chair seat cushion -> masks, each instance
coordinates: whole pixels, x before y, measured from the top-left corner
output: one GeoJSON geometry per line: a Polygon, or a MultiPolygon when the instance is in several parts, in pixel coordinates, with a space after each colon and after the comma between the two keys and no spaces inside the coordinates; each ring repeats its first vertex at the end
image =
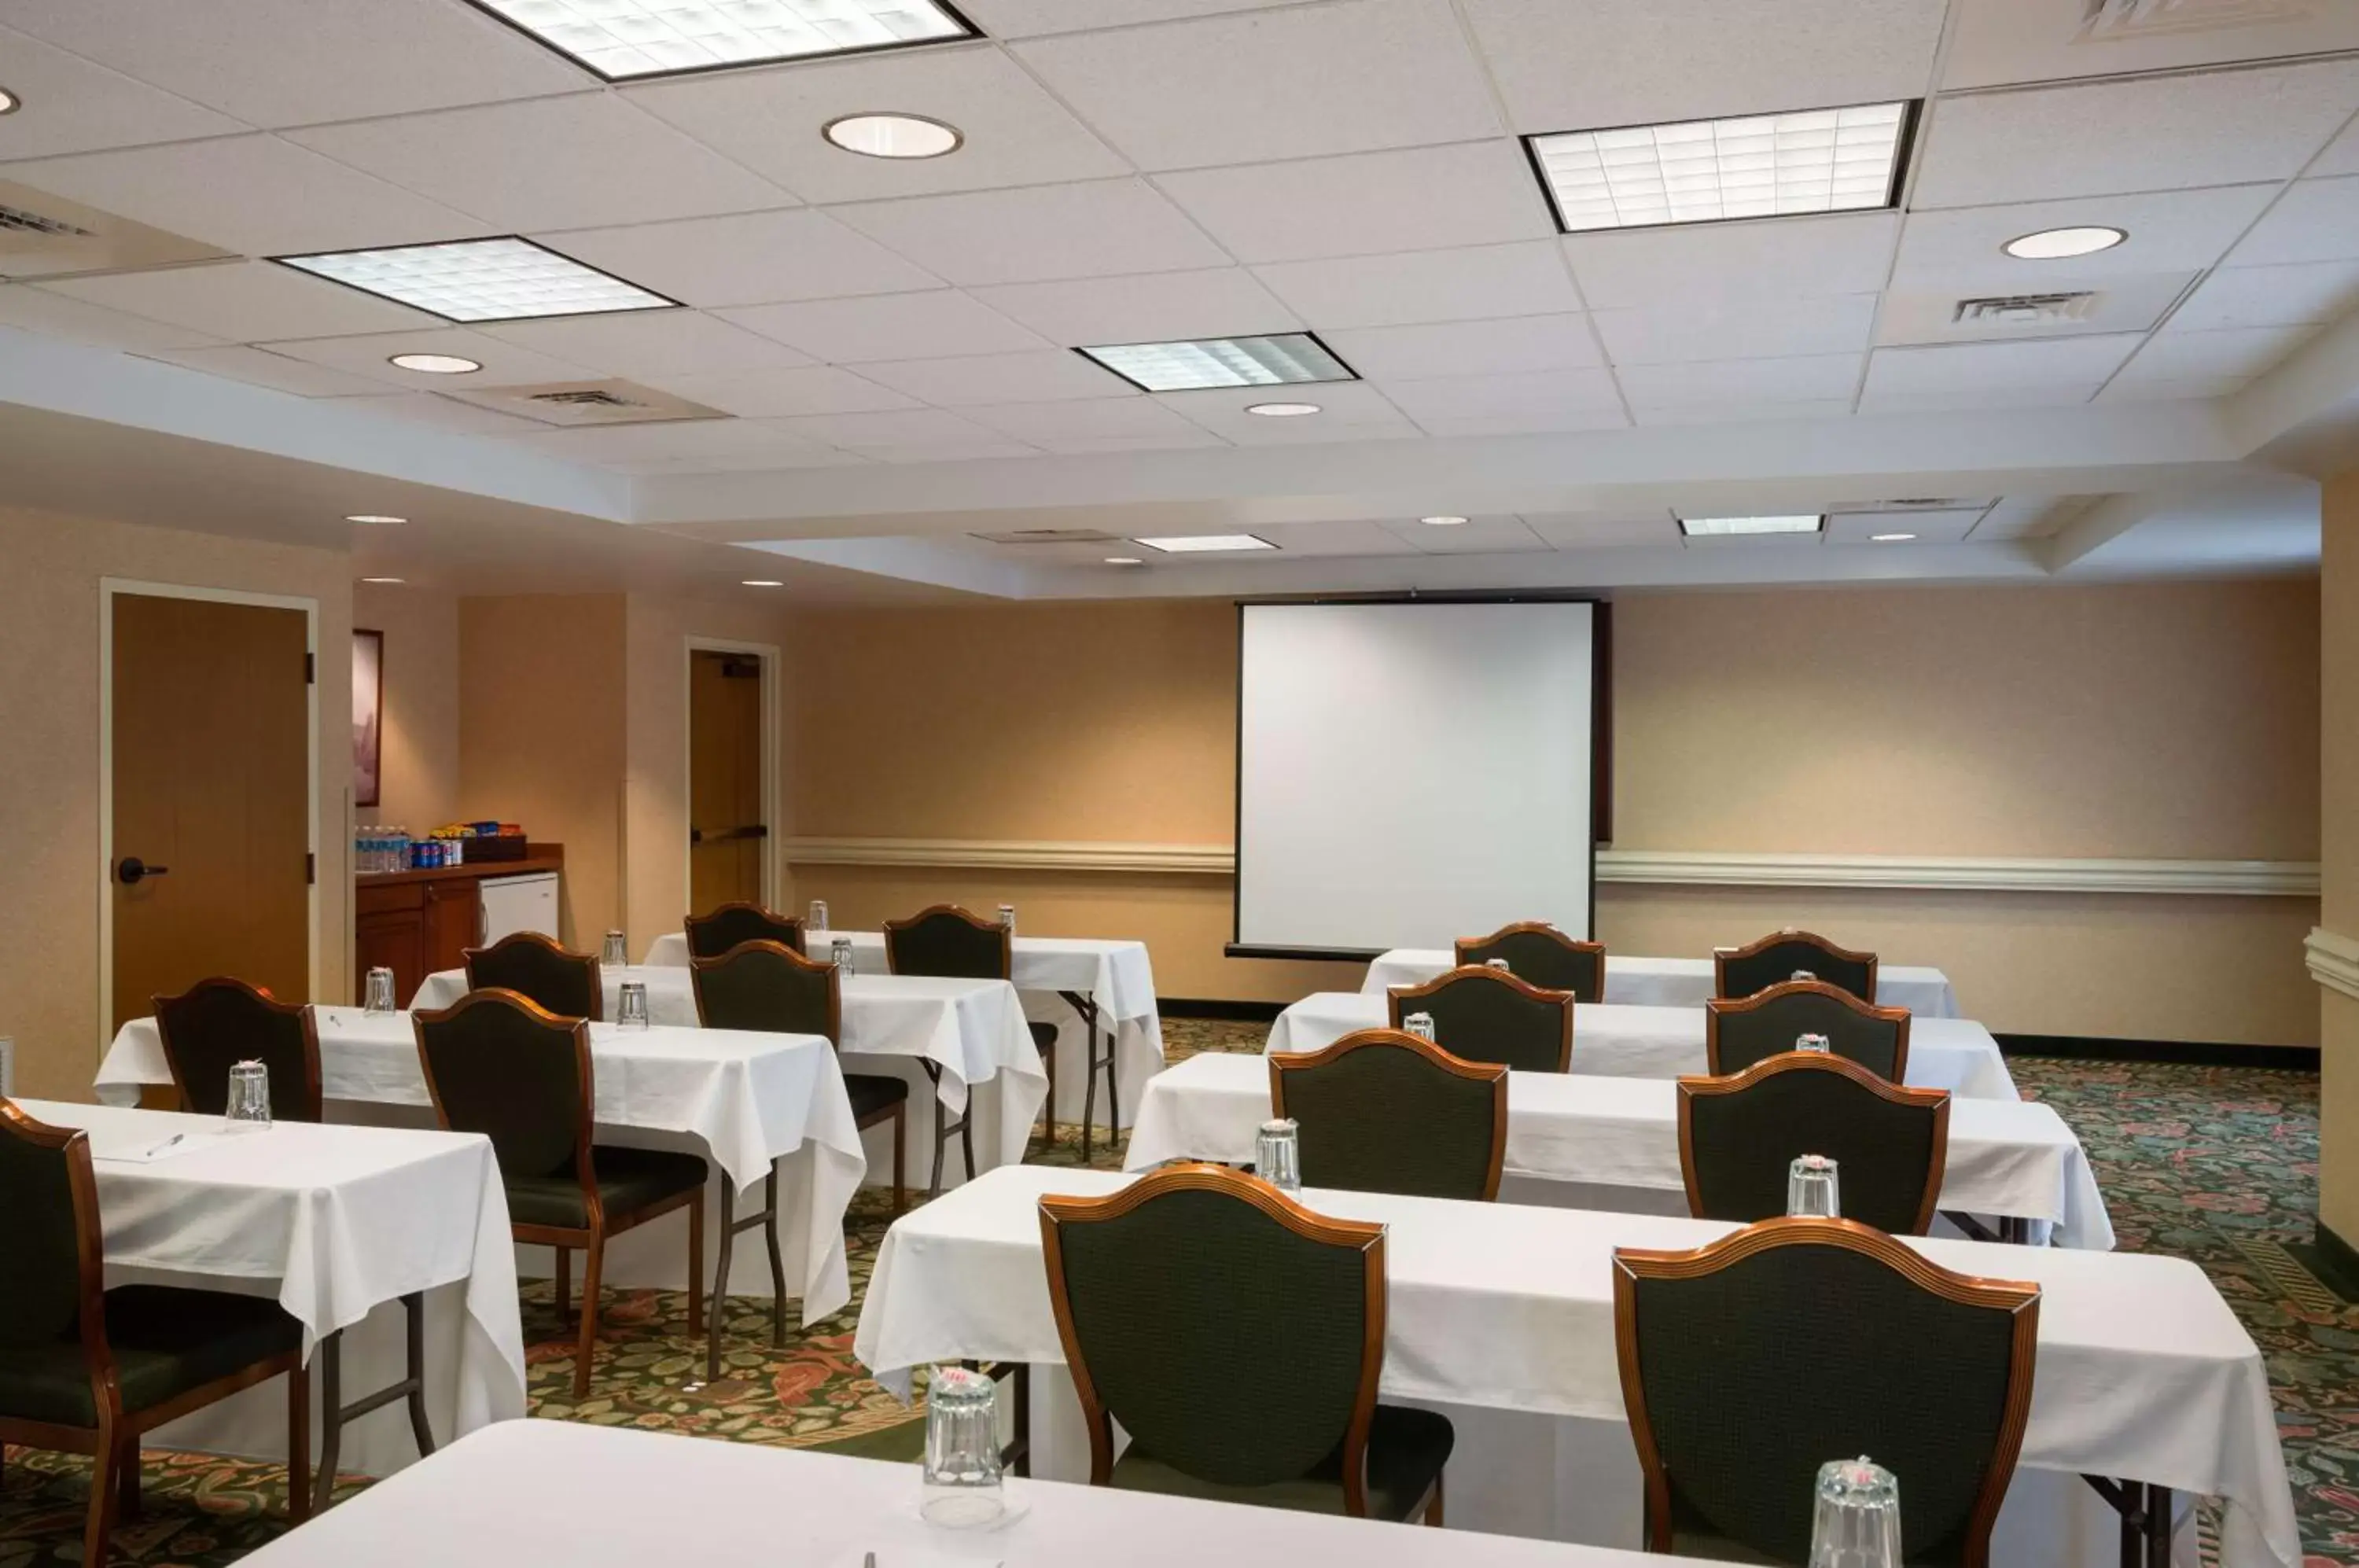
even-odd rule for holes
{"type": "MultiPolygon", "coordinates": [[[[1446,1416],[1419,1409],[1378,1404],[1373,1411],[1366,1456],[1367,1518],[1397,1522],[1408,1520],[1440,1475],[1454,1445],[1454,1432],[1446,1416]]],[[[1341,1446],[1301,1479],[1257,1486],[1240,1486],[1199,1480],[1142,1452],[1135,1443],[1114,1466],[1110,1484],[1119,1488],[1337,1515],[1345,1512],[1341,1446]]]]}
{"type": "MultiPolygon", "coordinates": [[[[701,1158],[682,1152],[597,1145],[592,1152],[602,1208],[609,1223],[699,1188],[707,1181],[707,1165],[701,1158]]],[[[588,1220],[579,1181],[569,1171],[560,1175],[525,1177],[503,1175],[511,1223],[576,1229],[586,1227],[588,1220]]]]}
{"type": "MultiPolygon", "coordinates": [[[[105,1293],[106,1329],[125,1412],[140,1412],[255,1364],[301,1348],[302,1326],[270,1298],[158,1286],[127,1286],[105,1293]]],[[[98,1424],[86,1363],[79,1334],[49,1344],[0,1349],[0,1416],[92,1429],[98,1424]]]]}
{"type": "Polygon", "coordinates": [[[1059,1032],[1058,1026],[1052,1023],[1037,1020],[1027,1020],[1027,1028],[1037,1051],[1045,1054],[1053,1050],[1057,1042],[1059,1032]]]}
{"type": "Polygon", "coordinates": [[[887,1075],[846,1074],[843,1080],[856,1122],[864,1124],[873,1116],[887,1114],[895,1105],[907,1102],[910,1087],[904,1080],[887,1075]]]}

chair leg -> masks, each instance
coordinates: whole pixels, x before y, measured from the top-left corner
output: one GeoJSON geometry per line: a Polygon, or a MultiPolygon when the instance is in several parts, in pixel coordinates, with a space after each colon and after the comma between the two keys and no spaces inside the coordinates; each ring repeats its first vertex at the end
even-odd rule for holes
{"type": "MultiPolygon", "coordinates": [[[[705,1221],[705,1201],[703,1192],[698,1192],[690,1203],[689,1209],[688,1315],[690,1338],[693,1338],[704,1332],[702,1304],[703,1258],[705,1221]]],[[[724,1171],[722,1179],[725,1183],[729,1179],[724,1171]]]]}
{"type": "Polygon", "coordinates": [[[594,1357],[604,1242],[604,1235],[594,1232],[587,1249],[581,1307],[581,1327],[576,1360],[573,1396],[577,1403],[588,1397],[594,1357]]]}
{"type": "Polygon", "coordinates": [[[897,1218],[906,1211],[905,1154],[906,1150],[906,1101],[895,1104],[891,1116],[893,1129],[892,1146],[893,1149],[892,1212],[897,1218]]]}
{"type": "Polygon", "coordinates": [[[973,1102],[971,1095],[966,1112],[962,1116],[958,1127],[967,1179],[970,1182],[975,1179],[977,1172],[972,1132],[972,1124],[973,1113],[973,1102]]]}
{"type": "Polygon", "coordinates": [[[937,1079],[935,1083],[934,1110],[934,1149],[932,1169],[928,1193],[929,1200],[938,1197],[940,1192],[944,1150],[949,1135],[937,1079]]]}
{"type": "Polygon", "coordinates": [[[554,1249],[555,1267],[553,1276],[553,1287],[555,1308],[561,1329],[570,1319],[571,1249],[560,1247],[554,1249]]]}
{"type": "Polygon", "coordinates": [[[1107,1038],[1107,1055],[1105,1061],[1110,1122],[1109,1138],[1118,1143],[1121,1136],[1118,1073],[1118,1036],[1111,1031],[1107,1038]]]}
{"type": "MultiPolygon", "coordinates": [[[[300,1525],[312,1514],[312,1475],[310,1464],[310,1391],[309,1372],[299,1364],[285,1374],[288,1385],[288,1509],[290,1522],[300,1525]]],[[[333,1485],[332,1470],[322,1470],[321,1480],[330,1488],[333,1485]]],[[[132,1451],[133,1462],[136,1464],[136,1446],[132,1451]]]]}
{"type": "Polygon", "coordinates": [[[342,1331],[326,1335],[319,1342],[317,1354],[321,1392],[321,1439],[315,1506],[323,1511],[329,1504],[339,1465],[342,1412],[341,1384],[342,1331]]]}
{"type": "Polygon", "coordinates": [[[103,1431],[97,1453],[93,1456],[89,1505],[86,1517],[82,1561],[85,1568],[105,1568],[118,1489],[114,1469],[122,1463],[122,1454],[110,1431],[103,1431]]]}
{"type": "Polygon", "coordinates": [[[142,1467],[139,1449],[136,1443],[130,1446],[116,1467],[119,1491],[116,1516],[119,1520],[136,1520],[142,1517],[142,1467]]]}
{"type": "Polygon", "coordinates": [[[1082,1163],[1086,1166],[1091,1162],[1093,1136],[1094,1105],[1096,1089],[1094,1027],[1085,1020],[1084,1055],[1085,1072],[1084,1111],[1081,1125],[1082,1163]]]}
{"type": "Polygon", "coordinates": [[[1043,1151],[1053,1149],[1056,1142],[1057,1123],[1056,1109],[1057,1071],[1057,1043],[1053,1040],[1040,1054],[1048,1074],[1048,1092],[1044,1106],[1045,1130],[1043,1151]]]}
{"type": "Polygon", "coordinates": [[[412,1386],[406,1399],[415,1441],[421,1458],[432,1454],[436,1448],[426,1408],[424,1390],[424,1293],[412,1291],[402,1298],[407,1320],[407,1377],[412,1386]]]}
{"type": "Polygon", "coordinates": [[[733,1260],[734,1233],[734,1179],[724,1171],[720,1183],[720,1209],[716,1269],[710,1307],[706,1378],[708,1382],[719,1379],[721,1346],[726,1317],[727,1289],[733,1260]]]}
{"type": "Polygon", "coordinates": [[[1445,1528],[1443,1477],[1437,1475],[1427,1503],[1423,1517],[1423,1523],[1430,1528],[1445,1528]]]}
{"type": "Polygon", "coordinates": [[[777,1233],[779,1221],[778,1176],[777,1162],[773,1161],[766,1181],[766,1210],[768,1216],[763,1225],[773,1286],[772,1324],[774,1348],[783,1348],[786,1344],[785,1311],[784,1304],[788,1292],[780,1243],[777,1233]]]}

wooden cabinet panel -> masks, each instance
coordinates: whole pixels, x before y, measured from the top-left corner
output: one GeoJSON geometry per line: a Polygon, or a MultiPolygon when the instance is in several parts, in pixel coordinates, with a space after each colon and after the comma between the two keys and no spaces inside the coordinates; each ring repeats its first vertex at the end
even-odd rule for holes
{"type": "Polygon", "coordinates": [[[562,845],[535,844],[526,857],[511,862],[484,862],[466,866],[383,874],[355,879],[354,1001],[364,1000],[366,971],[375,966],[389,967],[395,972],[397,1005],[407,1008],[428,974],[463,967],[465,949],[478,944],[481,932],[481,877],[562,870],[562,845]]]}
{"type": "Polygon", "coordinates": [[[471,877],[425,883],[424,942],[429,973],[464,966],[464,950],[476,944],[480,927],[480,896],[476,881],[471,877]]]}

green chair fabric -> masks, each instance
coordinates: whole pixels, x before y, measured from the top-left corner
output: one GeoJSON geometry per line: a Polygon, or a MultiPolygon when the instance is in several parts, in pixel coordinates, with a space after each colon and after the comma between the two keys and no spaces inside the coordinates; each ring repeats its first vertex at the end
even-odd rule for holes
{"type": "Polygon", "coordinates": [[[1496,1063],[1525,1072],[1566,1072],[1569,997],[1560,1001],[1528,996],[1493,971],[1443,976],[1437,988],[1425,996],[1410,996],[1397,988],[1390,993],[1390,1019],[1393,1029],[1402,1029],[1406,1016],[1420,1011],[1432,1015],[1437,1044],[1451,1054],[1471,1062],[1496,1063]]]}
{"type": "Polygon", "coordinates": [[[230,1069],[238,1062],[259,1059],[268,1071],[272,1117],[278,1121],[317,1122],[321,1113],[311,1091],[321,1078],[314,1044],[299,1010],[278,1007],[243,983],[209,978],[178,996],[155,998],[156,1018],[163,1049],[184,1094],[187,1111],[206,1116],[226,1114],[230,1069]]]}
{"type": "MultiPolygon", "coordinates": [[[[1422,1409],[1378,1404],[1373,1413],[1364,1465],[1368,1518],[1395,1521],[1409,1519],[1443,1469],[1454,1444],[1454,1432],[1447,1417],[1422,1409]]],[[[1117,1488],[1334,1515],[1344,1513],[1341,1443],[1300,1479],[1259,1486],[1231,1486],[1193,1477],[1133,1446],[1115,1465],[1111,1483],[1117,1488]]]]}
{"type": "Polygon", "coordinates": [[[872,1118],[880,1116],[908,1099],[909,1085],[906,1081],[890,1075],[845,1073],[843,1080],[856,1124],[865,1126],[872,1118]]]}
{"type": "Polygon", "coordinates": [[[80,1332],[80,1238],[68,1150],[38,1144],[0,1126],[0,1258],[6,1258],[7,1283],[0,1291],[0,1386],[4,1386],[8,1357],[21,1349],[38,1347],[80,1332]]]}
{"type": "Polygon", "coordinates": [[[481,997],[462,1002],[445,1018],[415,1015],[415,1030],[439,1100],[452,1129],[484,1134],[492,1142],[505,1181],[552,1177],[576,1181],[576,1159],[586,1120],[581,1109],[592,1086],[584,1081],[571,1022],[545,1020],[504,997],[481,997]]]}
{"type": "MultiPolygon", "coordinates": [[[[602,1145],[593,1148],[592,1160],[602,1208],[609,1214],[627,1214],[651,1206],[671,1196],[701,1188],[708,1177],[704,1160],[683,1152],[602,1145]]],[[[572,1229],[587,1228],[589,1221],[582,1186],[569,1161],[567,1170],[550,1175],[503,1177],[512,1223],[572,1229]]]]}
{"type": "Polygon", "coordinates": [[[1798,971],[1807,972],[1816,979],[1846,991],[1864,1001],[1874,1002],[1874,962],[1844,957],[1804,935],[1773,942],[1756,953],[1718,954],[1718,989],[1722,997],[1734,998],[1751,996],[1765,988],[1789,981],[1798,971]]]}
{"type": "Polygon", "coordinates": [[[1510,930],[1488,941],[1465,941],[1455,944],[1456,964],[1465,966],[1483,966],[1495,957],[1506,960],[1511,973],[1531,984],[1548,989],[1571,992],[1580,1003],[1600,1003],[1603,998],[1605,955],[1593,944],[1577,944],[1557,932],[1539,930],[1510,930]]]}
{"type": "Polygon", "coordinates": [[[962,911],[939,907],[905,921],[886,921],[886,932],[889,970],[896,975],[1005,979],[1009,977],[1009,937],[996,923],[979,924],[962,911]]]}
{"type": "Polygon", "coordinates": [[[685,932],[691,958],[717,958],[747,942],[765,941],[777,942],[798,953],[807,953],[804,920],[780,915],[752,903],[723,903],[706,916],[689,918],[685,923],[685,932]]]}
{"type": "Polygon", "coordinates": [[[1862,1065],[1884,1079],[1897,1082],[1905,1066],[1901,1057],[1904,1020],[1863,1014],[1839,997],[1802,988],[1769,997],[1755,1007],[1740,1008],[1708,1003],[1712,1033],[1717,1041],[1716,1072],[1724,1076],[1740,1073],[1765,1058],[1791,1051],[1801,1034],[1826,1035],[1832,1051],[1862,1065]]]}
{"type": "Polygon", "coordinates": [[[1838,1161],[1842,1214],[1892,1235],[1923,1234],[1945,1171],[1947,1102],[1896,1103],[1815,1058],[1726,1093],[1691,1093],[1682,1084],[1682,1157],[1695,1217],[1747,1224],[1785,1214],[1788,1167],[1801,1154],[1821,1154],[1838,1161]]]}
{"type": "MultiPolygon", "coordinates": [[[[800,962],[756,945],[742,945],[719,957],[704,957],[690,966],[700,1018],[705,1028],[821,1035],[833,1042],[839,1031],[839,971],[832,964],[800,962]]],[[[770,942],[771,938],[756,938],[748,943],[770,942]]]]}
{"type": "Polygon", "coordinates": [[[515,991],[559,1017],[596,1020],[603,1017],[598,962],[593,956],[566,952],[530,933],[516,933],[485,949],[467,949],[465,962],[470,990],[498,988],[515,991]]]}
{"type": "Polygon", "coordinates": [[[1306,1186],[1481,1201],[1494,1197],[1499,1178],[1498,1094],[1493,1080],[1463,1077],[1401,1043],[1375,1039],[1353,1041],[1327,1060],[1273,1065],[1273,1076],[1283,1087],[1281,1114],[1298,1122],[1302,1181],[1306,1186]]]}

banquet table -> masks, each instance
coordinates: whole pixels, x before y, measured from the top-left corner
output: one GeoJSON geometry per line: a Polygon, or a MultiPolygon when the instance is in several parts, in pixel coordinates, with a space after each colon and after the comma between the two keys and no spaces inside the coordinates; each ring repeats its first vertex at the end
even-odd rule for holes
{"type": "MultiPolygon", "coordinates": [[[[1615,1247],[1693,1249],[1739,1227],[1683,1218],[1312,1190],[1301,1201],[1320,1214],[1386,1225],[1386,1334],[1382,1388],[1387,1397],[1441,1405],[1459,1426],[1461,1461],[1453,1461],[1451,1520],[1477,1528],[1599,1540],[1596,1508],[1634,1540],[1636,1485],[1615,1357],[1611,1258],[1615,1247]],[[1519,1456],[1557,1470],[1507,1486],[1519,1456]],[[1589,1455],[1565,1474],[1568,1450],[1589,1455]]],[[[2223,1568],[2298,1568],[2302,1553],[2263,1360],[2251,1337],[2196,1265],[2160,1256],[1911,1238],[1905,1244],[1961,1274],[2038,1282],[2042,1290],[2035,1384],[2021,1464],[2046,1471],[2122,1478],[2223,1500],[2223,1568]]],[[[1104,1196],[1136,1179],[1106,1171],[1006,1167],[897,1220],[883,1241],[854,1336],[854,1356],[889,1386],[904,1388],[912,1367],[966,1358],[1058,1368],[1057,1378],[1032,1377],[1034,1465],[1053,1477],[1087,1460],[1046,1282],[1037,1203],[1045,1193],[1104,1196]]],[[[1995,1552],[1993,1562],[2052,1562],[2043,1545],[2035,1555],[1995,1552]]],[[[2007,1511],[2038,1493],[2019,1472],[2007,1511]]]]}
{"type": "Polygon", "coordinates": [[[1317,1568],[1347,1562],[1360,1568],[1637,1568],[1697,1561],[1474,1534],[1020,1478],[1006,1481],[1007,1513],[994,1527],[962,1531],[932,1527],[919,1517],[918,1467],[815,1453],[574,1422],[531,1421],[488,1430],[283,1535],[245,1560],[257,1568],[508,1568],[524,1562],[597,1565],[759,1560],[811,1568],[901,1568],[1118,1562],[1125,1568],[1317,1568]]]}
{"type": "MultiPolygon", "coordinates": [[[[1713,997],[1716,986],[1715,964],[1711,958],[1650,957],[1607,954],[1604,1002],[1643,1006],[1699,1007],[1713,997]]],[[[1907,1007],[1917,1018],[1960,1017],[1953,985],[1943,972],[1934,967],[1878,964],[1876,992],[1879,1006],[1907,1007]]],[[[1373,960],[1361,988],[1380,995],[1390,987],[1420,985],[1455,965],[1453,951],[1439,949],[1394,949],[1373,960]]]]}
{"type": "MultiPolygon", "coordinates": [[[[39,1122],[84,1129],[90,1138],[109,1285],[146,1281],[273,1296],[302,1326],[307,1364],[325,1342],[337,1343],[345,1387],[360,1393],[398,1382],[406,1371],[406,1321],[397,1303],[412,1293],[425,1296],[425,1401],[438,1442],[525,1415],[527,1378],[507,1209],[489,1140],[477,1135],[409,1129],[280,1123],[263,1130],[227,1134],[219,1117],[25,1099],[18,1105],[39,1122]]],[[[284,1458],[285,1405],[279,1390],[266,1384],[158,1429],[152,1445],[284,1458]]],[[[384,1475],[418,1457],[408,1423],[390,1410],[347,1425],[339,1455],[342,1469],[384,1475]]]]}
{"type": "MultiPolygon", "coordinates": [[[[1603,1004],[1575,1004],[1571,1072],[1593,1076],[1669,1078],[1708,1072],[1703,1008],[1603,1004]]],[[[1995,1040],[1980,1023],[1955,1018],[1915,1018],[1910,1024],[1907,1084],[1947,1089],[1962,1097],[2016,1100],[2019,1096],[1995,1040]]],[[[1270,1051],[1313,1051],[1354,1030],[1386,1026],[1389,999],[1382,993],[1315,992],[1287,1007],[1273,1026],[1265,1049],[1270,1051]]]]}
{"type": "MultiPolygon", "coordinates": [[[[1515,1073],[1508,1079],[1509,1121],[1501,1197],[1513,1201],[1551,1201],[1551,1189],[1582,1189],[1585,1200],[1571,1206],[1615,1207],[1634,1191],[1670,1195],[1661,1212],[1687,1213],[1678,1130],[1678,1085],[1674,1081],[1515,1073]]],[[[2079,1140],[2052,1107],[2033,1102],[1958,1098],[1951,1105],[1941,1210],[2038,1222],[2056,1245],[2104,1250],[2114,1244],[2113,1226],[2079,1140]]],[[[1250,1164],[1259,1125],[1272,1114],[1267,1057],[1206,1051],[1174,1066],[1151,1083],[1125,1154],[1125,1168],[1137,1172],[1174,1158],[1250,1164]]]]}
{"type": "MultiPolygon", "coordinates": [[[[596,1120],[601,1141],[685,1149],[708,1155],[740,1195],[777,1168],[781,1171],[779,1236],[788,1281],[799,1280],[806,1323],[842,1309],[851,1297],[842,1219],[864,1171],[864,1154],[834,1053],[823,1038],[658,1026],[638,1030],[600,1022],[590,1027],[596,1120]]],[[[409,1014],[315,1005],[325,1098],[337,1114],[354,1105],[386,1109],[397,1118],[423,1124],[430,1103],[409,1014]]],[[[137,1018],[122,1026],[99,1069],[94,1088],[102,1102],[135,1103],[141,1087],[172,1082],[153,1018],[137,1018]]],[[[609,1248],[607,1278],[616,1285],[680,1283],[683,1251],[666,1225],[626,1232],[609,1248]]],[[[743,1291],[757,1269],[759,1248],[745,1248],[734,1258],[729,1289],[743,1291]]]]}

